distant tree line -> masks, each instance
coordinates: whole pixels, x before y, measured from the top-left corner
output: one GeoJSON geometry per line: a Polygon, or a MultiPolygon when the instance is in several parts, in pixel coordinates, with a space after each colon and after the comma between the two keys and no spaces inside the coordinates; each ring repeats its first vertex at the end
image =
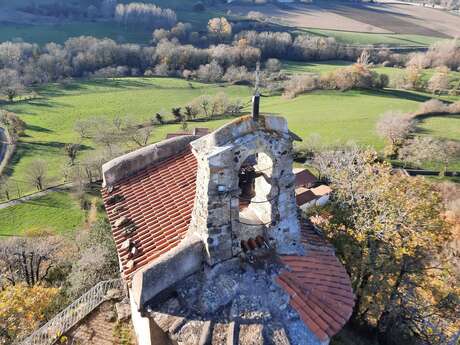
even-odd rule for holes
{"type": "Polygon", "coordinates": [[[176,13],[170,9],[163,9],[153,4],[149,4],[137,2],[126,4],[118,4],[115,9],[115,18],[118,22],[128,26],[143,26],[150,29],[162,27],[171,28],[177,21],[176,13]]]}
{"type": "MultiPolygon", "coordinates": [[[[118,4],[115,10],[120,21],[126,24],[142,23],[150,27],[159,24],[152,34],[152,44],[147,46],[118,43],[110,39],[100,39],[88,36],[70,38],[63,44],[49,43],[42,47],[35,44],[20,42],[5,42],[0,44],[0,92],[11,101],[23,91],[25,87],[72,78],[91,77],[154,76],[172,76],[197,79],[206,82],[252,82],[253,70],[257,62],[262,60],[276,62],[267,68],[266,79],[281,81],[287,78],[279,73],[279,59],[303,61],[314,61],[336,59],[355,61],[366,51],[366,63],[361,65],[381,64],[385,66],[407,66],[407,70],[395,83],[395,87],[422,90],[428,89],[434,93],[442,93],[449,89],[449,70],[460,69],[460,47],[457,40],[437,42],[425,53],[397,54],[386,48],[377,50],[341,44],[333,38],[291,34],[286,32],[269,32],[243,31],[232,36],[232,26],[226,18],[214,18],[209,21],[207,34],[193,31],[191,25],[186,23],[176,23],[175,14],[154,5],[140,3],[118,4]],[[439,66],[439,70],[428,85],[422,85],[421,69],[439,66]]],[[[309,89],[322,88],[346,90],[355,87],[378,88],[387,86],[388,80],[375,74],[368,69],[359,71],[355,68],[343,68],[324,78],[302,76],[291,83],[287,88],[298,89],[292,94],[297,94],[309,89]]],[[[101,9],[106,7],[107,15],[115,3],[111,0],[105,0],[99,4],[101,9]]],[[[275,90],[283,87],[273,83],[268,86],[275,90]]]]}

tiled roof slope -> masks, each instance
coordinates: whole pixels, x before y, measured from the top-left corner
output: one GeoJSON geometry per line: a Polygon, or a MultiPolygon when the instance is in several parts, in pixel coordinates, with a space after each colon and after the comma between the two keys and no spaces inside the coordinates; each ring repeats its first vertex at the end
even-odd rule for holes
{"type": "Polygon", "coordinates": [[[336,257],[332,246],[328,243],[316,232],[311,224],[304,222],[302,226],[302,241],[308,253],[304,256],[281,256],[281,261],[289,268],[277,277],[278,284],[289,294],[291,306],[297,311],[304,322],[317,336],[322,341],[329,339],[339,331],[348,320],[351,315],[354,304],[354,296],[348,274],[336,257]]]}
{"type": "Polygon", "coordinates": [[[189,147],[185,150],[151,167],[142,170],[135,174],[116,183],[110,193],[107,188],[103,188],[102,194],[118,251],[121,261],[124,279],[130,280],[132,273],[166,252],[178,245],[185,235],[189,225],[194,202],[197,162],[189,147]],[[131,234],[126,234],[126,228],[117,225],[124,216],[134,230],[131,234]],[[119,194],[118,202],[111,204],[110,199],[119,194]],[[125,243],[130,238],[130,247],[125,243]]]}
{"type": "Polygon", "coordinates": [[[295,177],[295,186],[298,187],[305,187],[309,188],[316,184],[318,181],[316,177],[307,169],[303,168],[294,168],[293,170],[295,177]]]}

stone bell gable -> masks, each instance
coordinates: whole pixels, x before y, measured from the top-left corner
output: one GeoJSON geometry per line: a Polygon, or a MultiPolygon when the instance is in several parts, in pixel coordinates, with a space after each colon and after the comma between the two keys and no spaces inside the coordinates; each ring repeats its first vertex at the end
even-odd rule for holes
{"type": "Polygon", "coordinates": [[[238,255],[242,250],[242,245],[246,241],[262,238],[280,254],[298,253],[299,247],[300,233],[295,194],[295,177],[292,171],[293,160],[292,153],[293,138],[288,129],[286,119],[275,116],[261,116],[256,120],[250,116],[244,116],[191,143],[193,153],[197,160],[197,168],[196,193],[189,231],[198,234],[205,244],[206,259],[209,264],[214,264],[238,255]],[[241,170],[243,163],[250,161],[258,175],[254,182],[254,195],[246,200],[247,207],[258,220],[255,224],[247,224],[241,217],[241,170]]]}
{"type": "Polygon", "coordinates": [[[265,344],[324,345],[343,327],[353,311],[354,295],[347,273],[322,235],[308,220],[299,218],[299,207],[304,203],[313,181],[307,174],[293,170],[293,141],[300,139],[288,130],[286,119],[281,117],[260,115],[258,110],[259,96],[253,98],[253,116],[243,116],[208,134],[176,136],[114,159],[103,166],[104,182],[102,193],[108,217],[110,221],[122,271],[129,293],[134,328],[139,345],[181,344],[186,345],[208,344],[259,345],[265,344]]]}

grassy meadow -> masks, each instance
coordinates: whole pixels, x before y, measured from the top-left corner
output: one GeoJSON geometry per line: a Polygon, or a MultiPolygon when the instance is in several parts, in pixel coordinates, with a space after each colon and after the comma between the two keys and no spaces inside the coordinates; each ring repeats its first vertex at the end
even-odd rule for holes
{"type": "MultiPolygon", "coordinates": [[[[305,63],[307,62],[285,61],[283,63],[283,70],[289,74],[302,73],[315,73],[322,74],[334,71],[338,68],[344,67],[354,64],[350,61],[338,60],[331,60],[329,61],[305,63]]],[[[379,73],[387,74],[391,80],[393,80],[400,75],[404,73],[404,69],[400,68],[375,66],[373,70],[379,73]]],[[[426,83],[429,79],[436,71],[435,69],[426,69],[422,71],[422,78],[426,83]]],[[[460,71],[450,71],[450,77],[453,82],[460,82],[460,71]]]]}
{"type": "MultiPolygon", "coordinates": [[[[23,194],[33,189],[27,184],[26,169],[28,164],[36,158],[44,159],[48,164],[49,184],[62,182],[62,169],[67,160],[63,149],[65,144],[80,141],[79,136],[74,130],[74,124],[79,119],[102,116],[110,120],[117,116],[127,116],[140,121],[148,121],[153,118],[157,112],[163,113],[165,118],[172,118],[171,107],[183,107],[191,100],[203,94],[213,94],[224,91],[230,98],[249,100],[252,90],[245,86],[227,86],[194,82],[171,78],[125,78],[119,79],[84,81],[77,82],[63,86],[55,84],[37,90],[40,98],[6,105],[5,108],[20,115],[27,125],[26,136],[22,137],[7,173],[16,182],[20,184],[23,194]]],[[[429,96],[404,91],[386,90],[381,92],[369,91],[319,91],[303,95],[293,99],[287,99],[280,96],[262,97],[261,112],[281,115],[287,118],[290,128],[304,139],[313,134],[319,134],[324,144],[339,144],[352,140],[360,144],[370,145],[378,149],[383,148],[383,141],[375,135],[375,124],[381,114],[388,110],[414,111],[419,103],[428,100],[429,96]]],[[[180,130],[180,125],[163,125],[154,127],[151,142],[163,139],[167,133],[180,130]]],[[[426,120],[424,124],[429,130],[431,125],[441,132],[443,127],[451,127],[457,123],[458,119],[450,118],[443,122],[426,120]]],[[[215,129],[231,119],[220,119],[206,122],[190,123],[189,127],[205,126],[215,129]]],[[[79,159],[90,154],[94,149],[93,142],[85,139],[79,159]]]]}
{"type": "MultiPolygon", "coordinates": [[[[94,21],[87,19],[57,19],[52,22],[47,22],[39,17],[36,21],[31,21],[21,18],[17,18],[2,20],[1,11],[14,9],[19,10],[31,4],[39,5],[59,2],[59,0],[16,0],[13,2],[5,0],[0,0],[0,42],[12,40],[18,40],[44,45],[50,42],[63,43],[69,38],[85,35],[101,38],[110,38],[121,43],[126,42],[144,44],[148,44],[152,38],[152,29],[124,27],[113,20],[107,20],[103,19],[94,21]]],[[[208,20],[213,17],[224,15],[224,12],[211,8],[203,12],[194,12],[192,9],[194,2],[185,2],[182,0],[174,0],[170,1],[162,0],[144,0],[145,3],[153,3],[164,8],[172,8],[176,13],[179,21],[191,23],[196,31],[205,30],[208,20]]],[[[87,7],[91,2],[86,3],[85,0],[81,0],[79,5],[83,8],[87,7]]]]}
{"type": "MultiPolygon", "coordinates": [[[[25,136],[21,138],[16,151],[6,171],[14,185],[21,189],[22,194],[33,192],[34,188],[27,182],[26,168],[34,160],[38,158],[47,161],[48,177],[48,186],[63,182],[62,170],[68,161],[64,151],[65,144],[79,142],[80,138],[74,128],[76,120],[94,117],[103,117],[110,121],[117,116],[127,116],[139,122],[147,122],[154,118],[157,112],[162,113],[165,119],[172,119],[171,108],[184,106],[199,95],[224,92],[232,99],[249,100],[252,93],[251,87],[223,84],[208,84],[173,78],[115,78],[111,79],[82,80],[63,84],[52,84],[36,89],[38,97],[31,100],[21,100],[11,104],[3,103],[2,107],[18,114],[27,123],[25,136]]],[[[336,91],[317,91],[301,95],[293,99],[288,99],[279,95],[262,97],[261,110],[265,114],[283,115],[287,118],[290,129],[304,139],[313,134],[318,134],[323,145],[339,145],[351,141],[381,150],[385,142],[375,134],[375,125],[381,115],[388,110],[415,111],[420,103],[430,99],[430,95],[406,91],[388,89],[383,91],[357,90],[344,92],[336,91]]],[[[84,214],[69,194],[54,193],[45,197],[0,211],[0,234],[20,233],[32,228],[46,228],[59,232],[70,231],[82,225],[84,214]]],[[[425,117],[418,125],[417,135],[427,135],[449,139],[458,139],[460,135],[460,115],[425,117]]],[[[349,63],[341,61],[332,61],[325,63],[284,63],[284,70],[290,73],[309,72],[324,73],[349,63]]],[[[167,133],[181,131],[180,124],[154,126],[150,143],[164,139],[167,133]]],[[[204,126],[214,129],[231,120],[231,117],[203,122],[188,122],[189,129],[204,126]]],[[[94,141],[83,140],[78,159],[91,155],[95,148],[94,141]]],[[[392,73],[400,73],[398,69],[384,68],[392,73]]],[[[451,168],[460,169],[460,162],[456,162],[451,168]]],[[[248,106],[244,111],[251,111],[248,106]]]]}
{"type": "Polygon", "coordinates": [[[28,231],[43,230],[61,234],[70,233],[82,225],[85,218],[85,212],[81,210],[77,202],[72,198],[71,194],[64,192],[54,192],[39,198],[14,206],[9,207],[4,209],[0,209],[0,236],[15,235],[21,235],[28,231]]]}
{"type": "Polygon", "coordinates": [[[336,30],[319,29],[314,28],[302,29],[302,31],[319,36],[333,37],[339,42],[347,44],[351,44],[368,45],[366,44],[378,45],[382,44],[390,46],[427,46],[440,40],[440,37],[432,37],[423,35],[388,33],[378,33],[360,32],[336,30]]]}

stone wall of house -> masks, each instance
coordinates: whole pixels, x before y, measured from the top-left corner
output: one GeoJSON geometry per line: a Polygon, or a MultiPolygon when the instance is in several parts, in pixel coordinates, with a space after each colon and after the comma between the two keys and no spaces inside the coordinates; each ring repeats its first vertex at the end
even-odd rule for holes
{"type": "Polygon", "coordinates": [[[261,198],[260,203],[251,203],[255,213],[266,223],[261,235],[280,253],[293,253],[299,250],[300,227],[298,222],[294,188],[294,176],[292,172],[292,138],[287,128],[287,124],[284,118],[266,115],[255,122],[252,117],[242,117],[191,143],[198,165],[196,196],[190,231],[199,234],[205,243],[206,259],[210,265],[230,258],[241,252],[240,243],[242,235],[239,219],[239,171],[242,164],[250,155],[259,154],[257,169],[266,171],[271,185],[261,180],[256,182],[256,187],[265,192],[257,193],[256,198],[261,198]]]}

